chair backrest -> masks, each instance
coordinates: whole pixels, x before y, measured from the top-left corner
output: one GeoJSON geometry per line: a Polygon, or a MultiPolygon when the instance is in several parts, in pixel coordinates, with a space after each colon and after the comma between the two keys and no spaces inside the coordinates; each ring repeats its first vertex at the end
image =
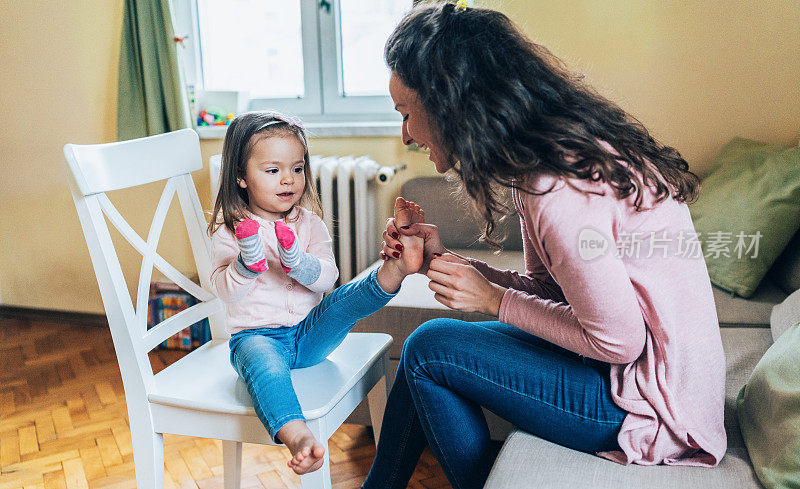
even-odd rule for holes
{"type": "Polygon", "coordinates": [[[168,337],[205,318],[209,319],[213,338],[227,338],[224,326],[224,304],[214,293],[210,285],[211,261],[211,245],[206,230],[206,222],[190,172],[201,169],[202,163],[198,136],[192,129],[183,129],[178,131],[129,141],[92,145],[65,145],[64,152],[69,170],[70,187],[90,254],[108,319],[127,394],[130,389],[146,396],[153,375],[147,354],[168,337]],[[200,282],[200,286],[181,273],[157,253],[158,242],[172,199],[177,192],[200,282]],[[146,240],[139,236],[126,221],[107,197],[106,192],[142,185],[165,179],[166,184],[156,209],[146,240]],[[197,299],[198,303],[147,330],[148,302],[153,266],[197,299]],[[106,218],[143,257],[134,307],[107,224],[106,218]]]}

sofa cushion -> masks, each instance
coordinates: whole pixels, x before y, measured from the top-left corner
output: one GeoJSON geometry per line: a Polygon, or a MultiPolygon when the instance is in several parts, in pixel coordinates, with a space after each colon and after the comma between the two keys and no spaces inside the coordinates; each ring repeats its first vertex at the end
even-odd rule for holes
{"type": "Polygon", "coordinates": [[[729,448],[745,446],[739,427],[736,412],[736,401],[738,393],[742,386],[746,384],[758,362],[773,343],[771,330],[768,326],[761,328],[721,328],[721,336],[726,358],[726,390],[724,419],[729,448]]]}
{"type": "Polygon", "coordinates": [[[800,320],[800,289],[788,296],[783,302],[773,307],[770,319],[770,325],[773,341],[776,341],[783,333],[800,320]]]}
{"type": "Polygon", "coordinates": [[[520,431],[514,431],[505,442],[483,489],[507,489],[526,488],[569,489],[580,488],[603,489],[675,489],[679,488],[716,489],[763,489],[756,477],[745,449],[739,448],[730,449],[717,467],[713,468],[656,465],[652,466],[631,465],[626,467],[599,457],[563,447],[520,431]]]}
{"type": "Polygon", "coordinates": [[[772,489],[783,489],[800,486],[800,382],[800,323],[796,323],[782,334],[759,361],[751,377],[739,393],[737,401],[737,411],[741,431],[756,473],[765,487],[772,489]]]}
{"type": "Polygon", "coordinates": [[[621,465],[594,455],[572,450],[519,430],[514,430],[505,443],[493,467],[484,489],[528,487],[546,487],[550,489],[588,487],[595,489],[646,488],[650,489],[691,487],[728,489],[733,488],[761,488],[751,465],[739,431],[735,409],[738,390],[749,378],[756,364],[772,343],[770,330],[766,328],[724,328],[721,332],[727,367],[725,415],[725,425],[728,438],[728,452],[719,465],[712,469],[702,467],[621,465]]]}
{"type": "Polygon", "coordinates": [[[749,298],[735,297],[729,292],[712,285],[713,294],[717,311],[718,320],[721,327],[728,327],[740,325],[769,325],[772,307],[786,298],[786,293],[769,278],[765,278],[749,298]]]}
{"type": "Polygon", "coordinates": [[[715,157],[704,180],[697,200],[689,207],[695,228],[702,243],[709,274],[713,283],[744,297],[751,295],[800,226],[800,149],[758,142],[736,137],[724,146],[715,157]]]}

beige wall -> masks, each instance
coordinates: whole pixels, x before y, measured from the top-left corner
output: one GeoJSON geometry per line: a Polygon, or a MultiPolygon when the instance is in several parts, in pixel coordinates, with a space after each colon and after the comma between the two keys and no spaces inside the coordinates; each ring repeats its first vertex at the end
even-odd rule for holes
{"type": "MultiPolygon", "coordinates": [[[[512,17],[532,39],[548,47],[574,70],[585,73],[589,82],[643,122],[658,139],[679,149],[695,171],[702,175],[710,158],[732,135],[787,144],[796,143],[800,135],[800,65],[796,56],[800,49],[800,3],[793,0],[740,1],[570,0],[548,1],[484,0],[512,17]]],[[[103,312],[88,254],[66,183],[62,144],[107,142],[115,139],[116,75],[122,4],[105,0],[25,1],[0,0],[0,105],[5,116],[0,138],[0,304],[88,312],[103,312]]],[[[320,154],[369,154],[384,163],[406,162],[410,168],[406,174],[434,174],[424,155],[406,151],[396,138],[312,139],[312,152],[320,154]]],[[[160,188],[155,184],[142,193],[123,192],[111,197],[137,231],[145,235],[160,188]]],[[[193,269],[174,209],[158,250],[184,271],[193,269]]],[[[135,254],[126,249],[120,256],[132,286],[138,265],[135,254]]],[[[208,178],[206,170],[193,175],[204,206],[208,206],[208,178]]],[[[203,141],[203,159],[221,150],[221,141],[203,141]]]]}

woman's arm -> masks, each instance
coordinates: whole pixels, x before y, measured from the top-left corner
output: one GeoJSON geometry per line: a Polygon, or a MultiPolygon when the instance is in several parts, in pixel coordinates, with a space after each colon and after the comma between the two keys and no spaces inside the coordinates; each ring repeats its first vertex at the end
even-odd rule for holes
{"type": "Polygon", "coordinates": [[[514,270],[502,270],[492,267],[484,262],[473,258],[463,257],[486,277],[489,281],[504,287],[523,291],[544,298],[564,303],[565,299],[560,287],[554,280],[541,261],[531,243],[529,234],[524,219],[520,219],[521,233],[523,244],[523,254],[525,258],[526,273],[522,275],[514,270]]]}
{"type": "MultiPolygon", "coordinates": [[[[562,302],[565,300],[560,287],[555,282],[545,269],[546,277],[538,278],[531,271],[527,271],[523,276],[514,270],[501,270],[493,267],[480,260],[468,257],[461,257],[464,258],[491,282],[504,287],[522,291],[547,299],[562,302]]],[[[457,253],[452,253],[459,256],[457,253]]]]}
{"type": "Polygon", "coordinates": [[[482,261],[461,255],[445,248],[440,240],[437,225],[421,223],[411,225],[409,229],[403,230],[397,227],[393,218],[388,218],[383,234],[384,244],[383,251],[389,259],[394,259],[391,255],[399,242],[395,236],[400,234],[421,236],[424,240],[423,265],[418,272],[427,275],[430,261],[435,254],[450,253],[471,264],[490,282],[503,287],[526,291],[544,298],[548,298],[559,301],[565,300],[560,288],[550,275],[530,245],[530,239],[523,220],[521,221],[523,244],[523,252],[526,258],[527,275],[521,275],[515,271],[494,268],[482,261]]]}
{"type": "Polygon", "coordinates": [[[584,356],[611,363],[628,363],[639,357],[645,345],[645,324],[635,291],[623,262],[617,255],[613,239],[617,208],[608,197],[583,194],[569,187],[540,196],[524,196],[527,211],[532,213],[529,222],[536,223],[538,229],[534,235],[540,237],[541,245],[549,259],[554,278],[561,286],[567,303],[557,302],[511,288],[505,292],[500,305],[499,320],[511,324],[553,343],[584,356]],[[609,243],[605,254],[590,260],[581,259],[578,254],[580,232],[589,227],[606,237],[609,243]]]}

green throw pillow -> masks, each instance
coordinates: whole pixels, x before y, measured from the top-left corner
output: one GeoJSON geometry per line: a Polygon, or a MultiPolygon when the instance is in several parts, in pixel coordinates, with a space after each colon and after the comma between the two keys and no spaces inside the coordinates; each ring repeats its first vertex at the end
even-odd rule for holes
{"type": "Polygon", "coordinates": [[[756,473],[762,484],[768,489],[795,489],[800,487],[800,323],[796,323],[782,334],[767,351],[757,365],[747,384],[740,390],[737,400],[737,414],[742,435],[756,473]]]}
{"type": "Polygon", "coordinates": [[[711,282],[720,287],[743,297],[749,297],[800,226],[800,148],[766,144],[741,138],[735,138],[723,147],[712,163],[709,173],[703,181],[698,198],[689,208],[705,257],[711,282]]]}

